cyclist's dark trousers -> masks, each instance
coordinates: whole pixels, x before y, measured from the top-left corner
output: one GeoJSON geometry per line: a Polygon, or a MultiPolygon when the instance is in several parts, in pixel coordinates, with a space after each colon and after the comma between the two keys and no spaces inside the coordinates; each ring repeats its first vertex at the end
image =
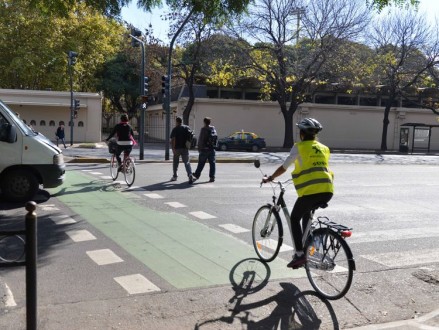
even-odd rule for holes
{"type": "Polygon", "coordinates": [[[117,145],[116,153],[115,154],[117,159],[118,165],[121,165],[121,158],[120,156],[123,151],[127,154],[127,156],[129,155],[132,150],[132,146],[130,145],[117,145]]]}
{"type": "Polygon", "coordinates": [[[313,208],[317,205],[323,203],[328,203],[331,199],[333,195],[332,193],[317,193],[319,194],[308,195],[297,198],[295,204],[291,213],[291,226],[294,240],[296,248],[296,251],[303,251],[302,236],[302,229],[300,223],[301,218],[302,220],[302,225],[305,230],[308,223],[310,217],[310,213],[313,208]]]}

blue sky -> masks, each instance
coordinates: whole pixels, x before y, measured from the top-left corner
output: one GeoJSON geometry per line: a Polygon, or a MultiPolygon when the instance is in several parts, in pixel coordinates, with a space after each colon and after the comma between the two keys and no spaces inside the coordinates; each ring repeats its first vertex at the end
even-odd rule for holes
{"type": "MultiPolygon", "coordinates": [[[[132,0],[131,6],[123,8],[122,13],[122,18],[129,23],[130,23],[139,29],[143,32],[151,22],[154,31],[154,35],[164,41],[167,41],[168,23],[161,20],[160,15],[164,12],[166,7],[156,8],[150,13],[136,7],[137,0],[132,0]]],[[[426,13],[433,24],[435,18],[439,18],[439,0],[420,0],[420,5],[419,9],[421,13],[426,13]]]]}

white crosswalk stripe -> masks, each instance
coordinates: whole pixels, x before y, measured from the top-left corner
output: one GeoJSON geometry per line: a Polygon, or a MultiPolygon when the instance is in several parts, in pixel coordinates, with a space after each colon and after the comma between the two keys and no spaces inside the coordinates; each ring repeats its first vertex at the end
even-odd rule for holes
{"type": "Polygon", "coordinates": [[[113,264],[116,263],[123,262],[123,260],[112,251],[109,249],[100,249],[102,250],[98,250],[88,251],[86,252],[87,254],[96,264],[101,265],[113,264]]]}
{"type": "Polygon", "coordinates": [[[115,277],[114,280],[118,283],[130,294],[135,294],[146,293],[150,292],[161,291],[160,288],[155,285],[147,279],[141,274],[135,274],[133,275],[129,275],[125,276],[115,277]]]}
{"type": "Polygon", "coordinates": [[[363,258],[376,262],[388,267],[403,267],[407,266],[424,264],[436,262],[439,260],[439,249],[426,249],[420,250],[416,249],[411,251],[382,253],[366,255],[362,255],[363,258]]]}

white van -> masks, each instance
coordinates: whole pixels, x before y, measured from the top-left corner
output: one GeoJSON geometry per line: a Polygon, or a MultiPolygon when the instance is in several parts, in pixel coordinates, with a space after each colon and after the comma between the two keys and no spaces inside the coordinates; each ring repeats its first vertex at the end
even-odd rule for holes
{"type": "Polygon", "coordinates": [[[59,186],[63,183],[65,174],[65,165],[61,150],[40,133],[34,131],[29,127],[11,110],[0,100],[0,189],[5,200],[12,201],[27,201],[31,200],[37,192],[41,183],[44,188],[51,188],[59,186]]]}

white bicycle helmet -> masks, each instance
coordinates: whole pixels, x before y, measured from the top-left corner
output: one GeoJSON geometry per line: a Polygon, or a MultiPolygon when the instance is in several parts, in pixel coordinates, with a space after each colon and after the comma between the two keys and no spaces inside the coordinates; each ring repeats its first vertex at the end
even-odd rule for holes
{"type": "Polygon", "coordinates": [[[305,118],[296,124],[299,128],[299,129],[311,134],[316,134],[322,130],[324,128],[323,127],[316,119],[310,118],[305,118]]]}

